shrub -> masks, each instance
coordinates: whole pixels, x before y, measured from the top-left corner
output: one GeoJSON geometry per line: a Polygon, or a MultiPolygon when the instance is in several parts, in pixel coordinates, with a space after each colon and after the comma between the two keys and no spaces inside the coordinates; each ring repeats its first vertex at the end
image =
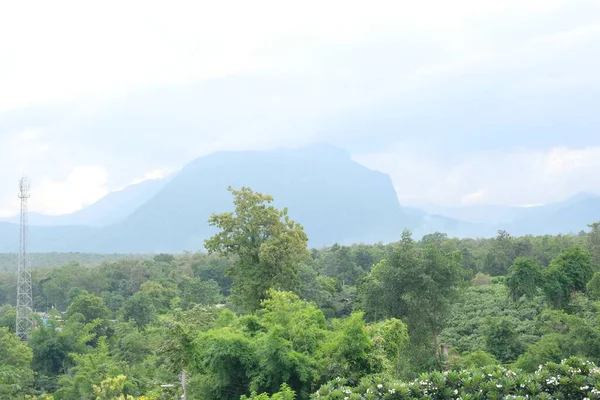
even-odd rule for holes
{"type": "Polygon", "coordinates": [[[378,399],[401,400],[432,399],[454,399],[471,400],[494,399],[570,399],[575,400],[600,399],[600,369],[593,363],[575,358],[571,358],[560,363],[548,363],[539,367],[535,373],[524,373],[520,371],[514,371],[498,366],[489,366],[482,368],[457,371],[435,372],[424,374],[417,380],[407,383],[376,377],[365,378],[355,387],[348,386],[344,379],[339,378],[321,387],[311,398],[322,400],[347,399],[378,399]]]}

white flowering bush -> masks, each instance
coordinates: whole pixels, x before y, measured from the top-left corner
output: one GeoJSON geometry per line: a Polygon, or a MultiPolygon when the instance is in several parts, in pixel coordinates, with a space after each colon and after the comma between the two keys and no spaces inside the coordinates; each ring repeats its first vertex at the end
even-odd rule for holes
{"type": "Polygon", "coordinates": [[[493,400],[497,399],[510,400],[524,399],[535,400],[563,399],[568,400],[585,400],[600,399],[600,369],[593,363],[575,358],[571,358],[560,363],[549,363],[542,366],[533,374],[510,370],[499,366],[494,366],[458,371],[434,372],[422,375],[419,379],[406,383],[388,380],[376,377],[365,378],[358,386],[350,387],[342,377],[334,380],[323,386],[310,397],[314,400],[373,400],[377,399],[406,400],[426,399],[435,400],[493,400]]]}

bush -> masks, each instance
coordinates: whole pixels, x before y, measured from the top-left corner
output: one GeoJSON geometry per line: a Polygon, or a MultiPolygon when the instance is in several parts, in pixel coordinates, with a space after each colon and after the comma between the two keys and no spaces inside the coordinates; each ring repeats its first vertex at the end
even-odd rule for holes
{"type": "Polygon", "coordinates": [[[477,273],[473,279],[472,280],[472,284],[475,286],[486,286],[491,284],[493,279],[490,275],[481,273],[477,273]]]}
{"type": "Polygon", "coordinates": [[[570,399],[574,400],[593,399],[600,399],[600,369],[593,363],[575,358],[571,358],[560,363],[550,363],[539,367],[535,373],[525,373],[495,366],[459,371],[434,372],[422,375],[419,379],[406,383],[376,377],[364,378],[357,387],[347,386],[345,380],[339,378],[321,387],[311,398],[322,400],[347,399],[378,399],[401,400],[432,399],[459,399],[465,400],[494,399],[570,399]]]}

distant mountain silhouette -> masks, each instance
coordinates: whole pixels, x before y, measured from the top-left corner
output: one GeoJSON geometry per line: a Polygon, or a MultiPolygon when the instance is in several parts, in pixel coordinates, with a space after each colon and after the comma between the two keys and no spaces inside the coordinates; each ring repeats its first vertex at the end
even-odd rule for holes
{"type": "MultiPolygon", "coordinates": [[[[454,207],[446,207],[424,206],[425,210],[430,213],[436,213],[444,215],[455,220],[467,221],[471,223],[469,226],[461,225],[461,229],[471,232],[472,228],[477,227],[481,228],[483,232],[487,232],[491,229],[503,229],[514,235],[562,234],[576,233],[587,228],[588,224],[600,220],[600,196],[590,193],[579,193],[562,201],[539,206],[519,207],[484,205],[478,205],[454,207]]],[[[469,236],[475,236],[472,232],[469,236]]]]}
{"type": "MultiPolygon", "coordinates": [[[[276,207],[288,207],[290,217],[304,225],[311,247],[339,244],[386,242],[398,240],[404,227],[410,229],[416,238],[437,231],[460,237],[493,237],[498,229],[505,229],[514,235],[535,234],[577,233],[592,222],[600,220],[600,197],[588,194],[577,195],[563,202],[537,207],[478,206],[454,208],[421,210],[401,206],[389,175],[359,165],[344,151],[329,145],[315,145],[306,148],[290,150],[229,152],[219,152],[195,160],[167,179],[144,182],[110,194],[96,203],[76,213],[63,216],[49,216],[31,215],[30,251],[41,252],[155,253],[203,250],[203,241],[215,232],[208,224],[209,215],[232,210],[232,198],[226,187],[238,188],[245,186],[274,197],[276,207]]],[[[18,252],[18,224],[0,221],[0,252],[18,252]]]]}
{"type": "Polygon", "coordinates": [[[232,209],[232,198],[226,187],[238,188],[245,186],[274,197],[276,207],[288,207],[290,216],[304,226],[312,246],[322,246],[337,243],[389,241],[397,239],[403,228],[411,224],[410,218],[404,215],[389,176],[369,169],[353,161],[347,153],[332,146],[318,145],[296,150],[283,150],[267,152],[220,152],[199,159],[186,166],[163,189],[126,219],[98,232],[85,250],[92,251],[128,252],[197,250],[202,248],[204,240],[215,232],[207,223],[211,214],[228,211],[232,209]]]}
{"type": "Polygon", "coordinates": [[[600,221],[600,197],[592,194],[579,194],[562,202],[554,203],[544,206],[528,208],[530,212],[523,217],[509,224],[502,226],[502,228],[515,235],[520,235],[531,234],[535,235],[551,233],[556,234],[561,233],[565,234],[572,233],[576,233],[587,229],[587,225],[596,221],[600,221]]]}

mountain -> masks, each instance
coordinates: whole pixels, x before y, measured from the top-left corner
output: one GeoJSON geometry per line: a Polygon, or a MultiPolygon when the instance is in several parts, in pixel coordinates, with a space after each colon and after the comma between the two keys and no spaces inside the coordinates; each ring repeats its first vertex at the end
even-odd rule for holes
{"type": "Polygon", "coordinates": [[[371,242],[396,240],[404,227],[409,227],[414,220],[404,213],[398,202],[397,196],[389,176],[380,172],[371,170],[353,161],[347,153],[332,146],[317,145],[306,148],[293,150],[238,152],[219,152],[199,159],[187,165],[160,191],[127,218],[97,232],[86,247],[85,251],[102,252],[170,252],[202,249],[204,239],[214,234],[214,229],[207,225],[210,214],[232,210],[232,196],[226,189],[230,185],[236,189],[246,185],[256,191],[272,194],[275,206],[288,208],[290,217],[304,225],[312,247],[317,247],[337,243],[371,242]]]}
{"type": "MultiPolygon", "coordinates": [[[[144,182],[110,194],[96,203],[76,213],[55,217],[31,215],[30,242],[32,252],[148,253],[193,251],[202,250],[204,240],[216,232],[207,222],[211,214],[232,211],[232,197],[226,188],[247,186],[256,191],[272,195],[276,206],[288,208],[290,217],[304,225],[311,247],[339,244],[386,242],[397,240],[404,228],[410,229],[416,238],[436,231],[459,237],[492,237],[502,228],[514,235],[537,234],[577,233],[592,222],[600,220],[600,196],[581,194],[561,202],[538,207],[516,207],[482,206],[422,210],[401,206],[389,176],[354,162],[346,151],[327,145],[316,145],[300,149],[266,151],[218,152],[195,160],[167,179],[144,182]]],[[[18,224],[0,221],[0,252],[18,252],[18,224]]]]}

